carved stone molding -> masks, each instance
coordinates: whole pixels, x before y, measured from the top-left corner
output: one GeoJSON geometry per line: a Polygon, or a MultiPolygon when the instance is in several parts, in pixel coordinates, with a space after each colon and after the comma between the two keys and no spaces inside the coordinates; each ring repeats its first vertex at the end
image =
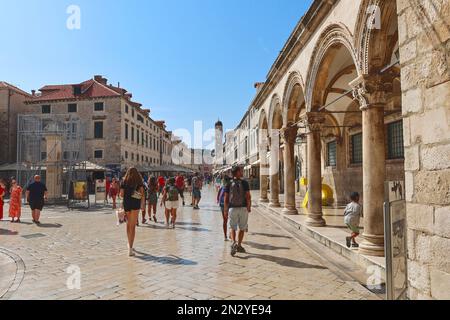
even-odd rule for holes
{"type": "Polygon", "coordinates": [[[286,143],[291,144],[295,144],[298,132],[298,127],[296,126],[291,126],[293,127],[283,128],[281,131],[281,136],[285,142],[286,143]]]}
{"type": "Polygon", "coordinates": [[[307,116],[307,127],[309,132],[320,131],[321,131],[325,122],[325,117],[322,113],[316,112],[308,112],[306,118],[307,116]]]}
{"type": "Polygon", "coordinates": [[[395,76],[391,74],[380,75],[376,74],[377,75],[362,75],[357,78],[348,84],[353,90],[353,95],[354,99],[358,101],[360,106],[360,110],[365,110],[371,107],[384,107],[392,93],[393,89],[393,81],[395,76]]]}

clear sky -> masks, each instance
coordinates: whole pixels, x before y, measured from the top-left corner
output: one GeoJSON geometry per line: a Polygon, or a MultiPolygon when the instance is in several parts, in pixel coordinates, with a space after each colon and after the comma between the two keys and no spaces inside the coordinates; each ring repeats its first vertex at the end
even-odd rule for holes
{"type": "Polygon", "coordinates": [[[194,120],[202,120],[205,127],[211,128],[219,117],[223,121],[226,129],[233,129],[237,125],[255,94],[253,83],[264,80],[271,66],[296,24],[311,4],[311,0],[76,0],[18,0],[12,1],[0,0],[0,29],[2,34],[0,56],[0,79],[14,84],[27,91],[38,89],[46,84],[77,83],[91,78],[96,74],[104,75],[114,84],[120,82],[121,86],[133,93],[133,98],[152,110],[151,116],[156,120],[165,119],[170,130],[181,128],[192,130],[194,120]],[[65,12],[71,4],[78,5],[81,10],[81,30],[70,30],[65,26],[69,15],[65,12]]]}

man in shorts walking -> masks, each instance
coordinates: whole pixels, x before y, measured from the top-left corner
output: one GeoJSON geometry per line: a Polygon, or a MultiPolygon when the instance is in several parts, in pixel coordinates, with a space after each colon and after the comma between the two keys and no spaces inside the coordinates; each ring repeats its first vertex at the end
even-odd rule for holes
{"type": "Polygon", "coordinates": [[[231,238],[233,243],[231,247],[231,254],[233,257],[238,253],[246,253],[245,249],[242,246],[244,236],[248,229],[248,223],[249,213],[251,213],[251,199],[250,188],[248,182],[242,179],[243,175],[243,170],[241,166],[237,166],[232,169],[233,180],[225,187],[224,213],[228,216],[231,233],[231,238]]]}
{"type": "Polygon", "coordinates": [[[41,212],[44,206],[45,201],[47,198],[47,189],[45,185],[41,181],[41,177],[37,174],[34,178],[34,182],[29,185],[26,191],[26,198],[32,212],[32,218],[34,223],[38,225],[40,224],[40,218],[41,212]]]}
{"type": "Polygon", "coordinates": [[[194,210],[198,210],[199,208],[199,203],[201,199],[201,196],[202,182],[198,174],[197,172],[192,180],[192,186],[193,190],[192,192],[193,202],[193,206],[194,210]]]}

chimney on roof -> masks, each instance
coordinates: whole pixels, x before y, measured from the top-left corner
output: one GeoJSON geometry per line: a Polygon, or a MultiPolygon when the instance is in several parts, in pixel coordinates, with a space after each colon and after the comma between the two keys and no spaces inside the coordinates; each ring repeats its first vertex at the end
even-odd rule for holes
{"type": "Polygon", "coordinates": [[[36,90],[31,90],[32,96],[35,96],[36,94],[36,90]]]}
{"type": "Polygon", "coordinates": [[[254,88],[256,89],[257,93],[258,94],[261,90],[263,87],[265,83],[266,82],[258,82],[254,84],[254,88]]]}
{"type": "Polygon", "coordinates": [[[108,80],[102,76],[100,75],[95,75],[94,78],[94,80],[104,85],[107,85],[108,80]]]}

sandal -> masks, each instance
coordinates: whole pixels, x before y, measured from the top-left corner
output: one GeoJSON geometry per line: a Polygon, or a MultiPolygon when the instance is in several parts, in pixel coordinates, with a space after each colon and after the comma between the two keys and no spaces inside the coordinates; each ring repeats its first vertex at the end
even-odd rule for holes
{"type": "Polygon", "coordinates": [[[153,215],[153,219],[156,224],[157,222],[157,220],[156,215],[153,215]]]}

